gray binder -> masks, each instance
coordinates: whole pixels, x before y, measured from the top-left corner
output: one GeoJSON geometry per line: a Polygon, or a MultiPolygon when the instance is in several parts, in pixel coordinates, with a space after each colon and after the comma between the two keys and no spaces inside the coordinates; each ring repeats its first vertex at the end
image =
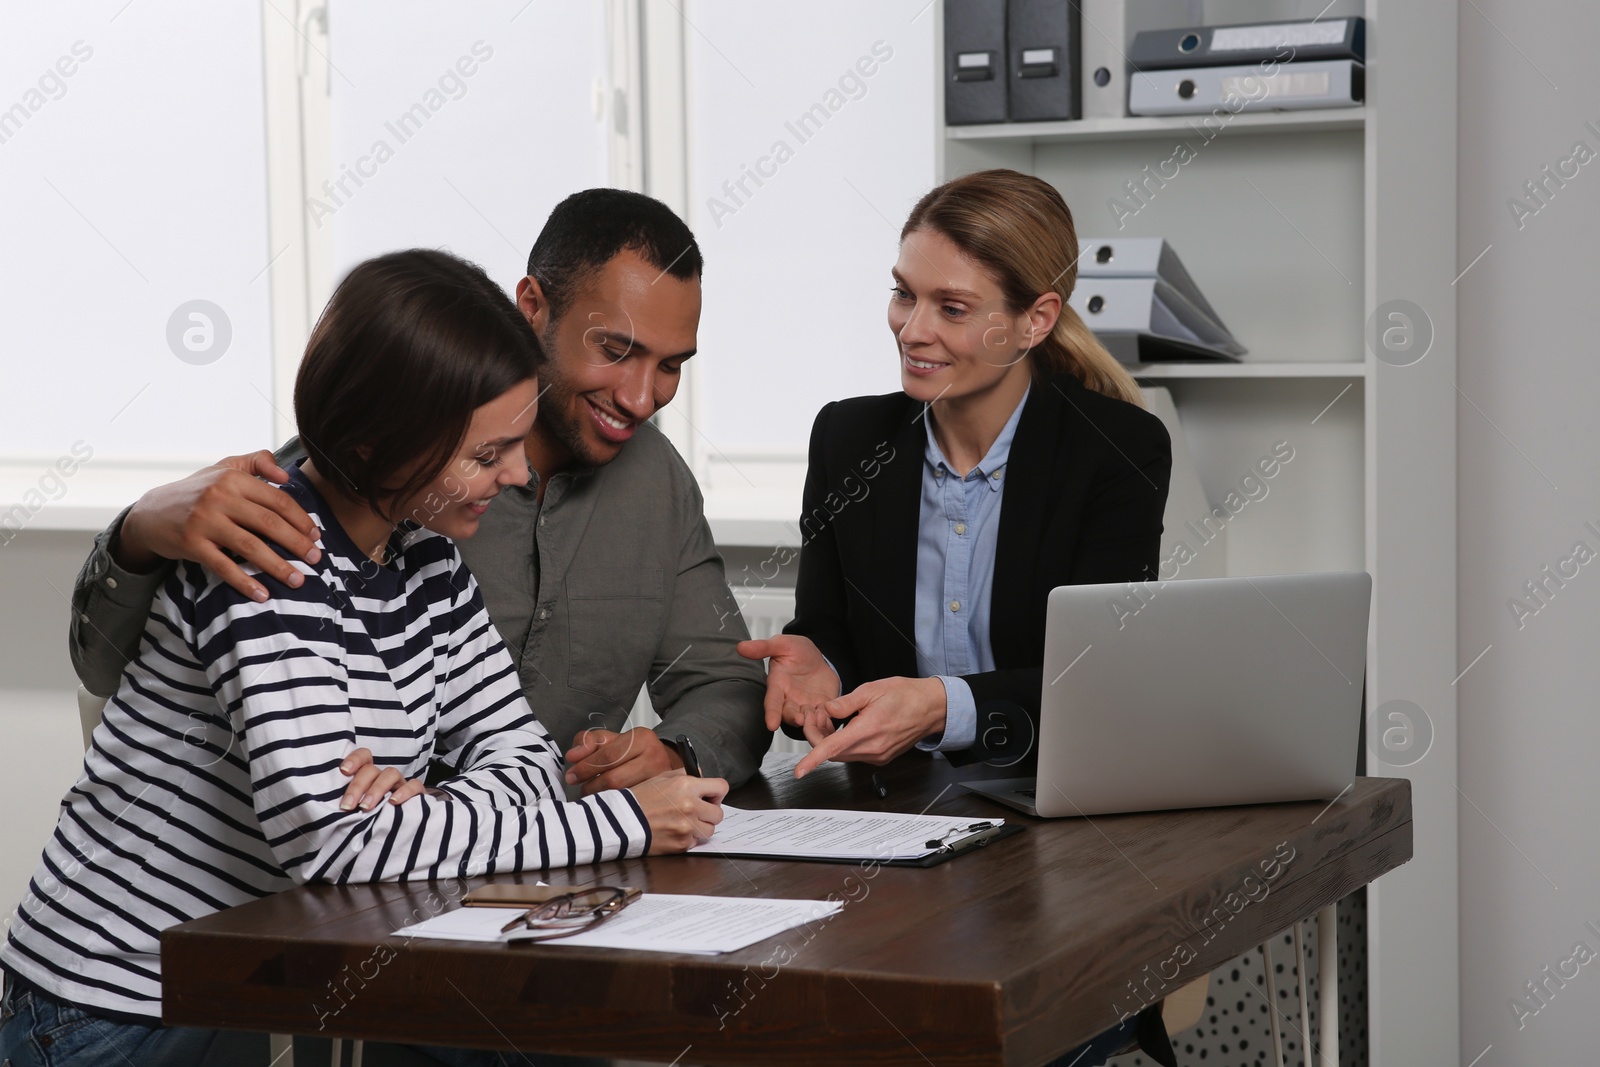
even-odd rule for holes
{"type": "Polygon", "coordinates": [[[1006,0],[944,0],[945,123],[952,125],[1005,122],[1007,116],[1006,0]]]}
{"type": "Polygon", "coordinates": [[[1121,362],[1132,363],[1190,359],[1233,360],[1246,351],[1227,331],[1205,317],[1170,286],[1155,278],[1082,278],[1068,301],[1099,339],[1121,362]]]}
{"type": "Polygon", "coordinates": [[[1079,76],[1080,58],[1080,13],[1077,0],[1008,0],[1006,15],[1006,34],[1010,67],[1008,117],[1014,121],[1066,120],[1080,118],[1079,76]]]}
{"type": "Polygon", "coordinates": [[[1136,115],[1231,114],[1248,111],[1325,109],[1358,106],[1364,101],[1364,66],[1351,60],[1281,63],[1265,74],[1260,64],[1137,71],[1131,78],[1129,110],[1136,115]]]}
{"type": "Polygon", "coordinates": [[[1365,62],[1365,19],[1358,17],[1330,19],[1296,20],[1220,26],[1193,26],[1187,29],[1159,28],[1137,33],[1129,55],[1135,69],[1146,70],[1252,64],[1270,60],[1285,62],[1346,59],[1361,63],[1365,62]]]}
{"type": "Polygon", "coordinates": [[[1081,238],[1078,278],[1139,277],[1158,277],[1176,290],[1203,315],[1225,330],[1219,315],[1209,303],[1170,244],[1161,237],[1081,238]]]}
{"type": "Polygon", "coordinates": [[[1170,245],[1162,237],[1140,238],[1082,239],[1077,282],[1069,304],[1119,361],[1132,364],[1179,360],[1234,360],[1248,350],[1233,337],[1199,289],[1170,245]]]}

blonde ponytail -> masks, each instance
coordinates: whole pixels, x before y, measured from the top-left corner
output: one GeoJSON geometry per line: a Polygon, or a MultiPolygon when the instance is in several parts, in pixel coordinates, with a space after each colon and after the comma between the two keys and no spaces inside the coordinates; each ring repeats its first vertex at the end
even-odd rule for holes
{"type": "Polygon", "coordinates": [[[1130,373],[1104,346],[1082,320],[1076,310],[1066,304],[1063,294],[1063,304],[1057,322],[1048,339],[1034,354],[1036,375],[1071,373],[1088,389],[1143,407],[1144,403],[1142,392],[1130,373]]]}

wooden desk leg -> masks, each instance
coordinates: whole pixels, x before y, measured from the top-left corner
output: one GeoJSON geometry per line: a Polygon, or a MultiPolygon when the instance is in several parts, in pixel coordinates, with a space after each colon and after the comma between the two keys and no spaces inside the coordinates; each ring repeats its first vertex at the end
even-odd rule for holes
{"type": "Polygon", "coordinates": [[[1320,1013],[1320,1062],[1327,1067],[1337,1067],[1339,1060],[1339,1016],[1337,931],[1337,904],[1331,904],[1318,911],[1318,938],[1320,1013]]]}

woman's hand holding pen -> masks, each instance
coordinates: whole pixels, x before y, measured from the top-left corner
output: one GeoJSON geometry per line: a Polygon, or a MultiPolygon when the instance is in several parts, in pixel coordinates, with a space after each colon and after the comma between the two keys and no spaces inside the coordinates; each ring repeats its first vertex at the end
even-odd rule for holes
{"type": "Polygon", "coordinates": [[[925,738],[943,731],[948,701],[940,678],[893,677],[865,683],[850,693],[809,709],[804,724],[806,737],[814,747],[795,767],[796,778],[803,777],[825,761],[858,761],[884,765],[925,738]],[[848,718],[850,722],[835,727],[834,720],[848,718]]]}
{"type": "Polygon", "coordinates": [[[767,689],[764,704],[766,728],[774,732],[785,723],[802,727],[806,719],[805,707],[823,703],[839,696],[840,686],[838,677],[811,639],[796,635],[779,635],[769,639],[742,641],[737,646],[738,653],[748,659],[768,659],[767,689]]]}
{"type": "Polygon", "coordinates": [[[724,818],[721,802],[729,788],[725,779],[689,776],[683,770],[674,770],[630,787],[651,830],[650,856],[680,852],[712,837],[715,827],[724,818]]]}

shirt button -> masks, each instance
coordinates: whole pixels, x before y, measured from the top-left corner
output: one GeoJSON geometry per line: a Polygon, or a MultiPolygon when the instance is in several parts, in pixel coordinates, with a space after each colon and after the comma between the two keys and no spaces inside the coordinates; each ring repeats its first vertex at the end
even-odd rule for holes
{"type": "Polygon", "coordinates": [[[543,528],[546,524],[546,516],[542,515],[539,517],[538,525],[543,528]]]}
{"type": "Polygon", "coordinates": [[[549,611],[546,609],[541,609],[539,612],[539,619],[544,620],[549,617],[549,611]]]}
{"type": "Polygon", "coordinates": [[[961,606],[959,601],[952,600],[949,605],[952,612],[958,612],[961,606]]]}
{"type": "Polygon", "coordinates": [[[954,528],[954,532],[958,535],[964,535],[967,529],[966,524],[962,523],[957,523],[954,528]]]}
{"type": "Polygon", "coordinates": [[[992,478],[997,480],[1002,477],[1002,470],[996,470],[991,476],[992,478]]]}
{"type": "Polygon", "coordinates": [[[114,590],[119,586],[115,578],[109,576],[104,580],[107,587],[114,590]]]}

